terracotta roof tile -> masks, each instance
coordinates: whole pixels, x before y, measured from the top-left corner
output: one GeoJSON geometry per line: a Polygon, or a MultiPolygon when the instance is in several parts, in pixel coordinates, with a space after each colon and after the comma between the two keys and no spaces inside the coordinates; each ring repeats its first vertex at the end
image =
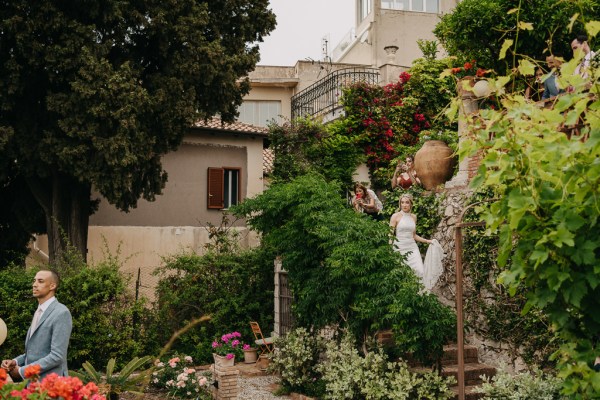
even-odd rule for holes
{"type": "Polygon", "coordinates": [[[196,122],[194,125],[195,128],[203,128],[226,131],[231,132],[236,132],[254,134],[265,136],[268,134],[268,128],[264,127],[260,127],[249,124],[243,123],[238,121],[231,123],[222,123],[219,117],[213,117],[207,121],[201,120],[196,122]]]}
{"type": "Polygon", "coordinates": [[[271,149],[267,148],[263,148],[263,174],[269,174],[272,172],[274,164],[274,153],[271,149]]]}

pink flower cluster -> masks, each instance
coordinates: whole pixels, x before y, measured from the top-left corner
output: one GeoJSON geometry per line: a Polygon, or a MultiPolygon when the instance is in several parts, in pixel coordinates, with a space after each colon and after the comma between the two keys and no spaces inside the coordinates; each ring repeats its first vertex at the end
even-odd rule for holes
{"type": "Polygon", "coordinates": [[[236,331],[234,332],[228,333],[221,336],[220,341],[216,340],[212,342],[212,347],[214,352],[220,355],[224,356],[228,359],[231,359],[235,357],[235,353],[239,353],[241,348],[242,342],[238,339],[241,338],[241,333],[236,331]]]}

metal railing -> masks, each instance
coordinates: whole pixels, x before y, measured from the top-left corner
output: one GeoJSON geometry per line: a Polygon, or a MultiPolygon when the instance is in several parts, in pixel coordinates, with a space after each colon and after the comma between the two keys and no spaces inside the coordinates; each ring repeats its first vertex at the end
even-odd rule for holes
{"type": "Polygon", "coordinates": [[[379,80],[379,73],[377,69],[367,68],[347,68],[334,71],[328,75],[292,97],[291,102],[291,114],[292,120],[305,116],[315,116],[333,112],[340,106],[340,100],[343,88],[355,83],[360,82],[371,84],[378,84],[379,80]]]}

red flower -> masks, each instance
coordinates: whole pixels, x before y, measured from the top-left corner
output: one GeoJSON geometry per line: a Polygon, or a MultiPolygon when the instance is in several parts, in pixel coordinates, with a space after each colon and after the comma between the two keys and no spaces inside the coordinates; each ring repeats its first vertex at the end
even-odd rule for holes
{"type": "Polygon", "coordinates": [[[453,74],[457,74],[461,72],[462,70],[462,68],[460,67],[454,67],[456,68],[452,68],[451,73],[453,74]]]}
{"type": "Polygon", "coordinates": [[[6,370],[0,368],[0,389],[6,382],[7,378],[7,374],[6,370]]]}
{"type": "Polygon", "coordinates": [[[464,69],[466,70],[470,70],[473,66],[473,64],[469,62],[466,62],[464,65],[464,69]]]}
{"type": "Polygon", "coordinates": [[[478,68],[476,72],[476,76],[479,77],[484,77],[487,72],[487,70],[480,68],[478,68]]]}
{"type": "Polygon", "coordinates": [[[28,379],[34,377],[34,376],[38,376],[41,370],[41,369],[40,365],[36,365],[38,364],[34,365],[31,365],[25,368],[24,373],[26,379],[28,379]]]}

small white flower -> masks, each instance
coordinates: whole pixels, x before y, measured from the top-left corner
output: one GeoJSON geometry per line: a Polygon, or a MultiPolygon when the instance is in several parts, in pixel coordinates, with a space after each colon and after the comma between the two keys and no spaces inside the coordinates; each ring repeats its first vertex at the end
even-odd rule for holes
{"type": "Polygon", "coordinates": [[[159,362],[157,365],[157,367],[164,367],[165,364],[163,362],[159,362]]]}
{"type": "Polygon", "coordinates": [[[193,362],[193,360],[191,356],[186,356],[185,355],[184,360],[189,363],[193,362]]]}
{"type": "Polygon", "coordinates": [[[158,377],[157,379],[156,377],[153,381],[153,383],[158,383],[159,381],[158,377]]]}

